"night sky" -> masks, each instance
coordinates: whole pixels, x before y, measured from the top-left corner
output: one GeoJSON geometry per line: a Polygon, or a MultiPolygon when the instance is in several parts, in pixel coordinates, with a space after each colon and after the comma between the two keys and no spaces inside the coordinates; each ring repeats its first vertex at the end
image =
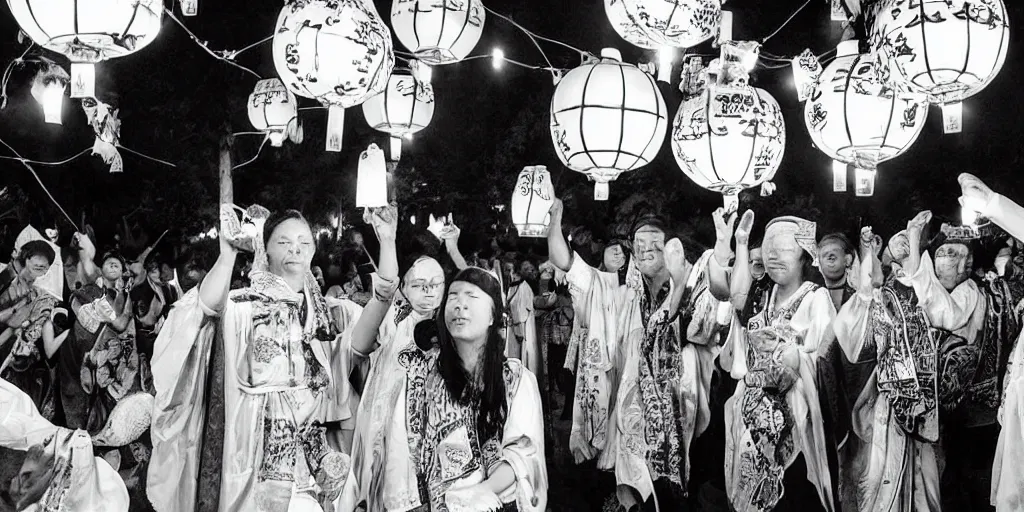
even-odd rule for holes
{"type": "MultiPolygon", "coordinates": [[[[84,157],[59,167],[35,166],[45,183],[76,220],[84,210],[93,218],[117,218],[142,206],[150,212],[216,195],[217,140],[224,130],[251,131],[243,104],[256,79],[210,56],[189,39],[182,29],[166,16],[158,39],[138,53],[97,66],[99,98],[120,107],[124,146],[179,165],[172,169],[123,152],[125,173],[111,176],[98,157],[84,157]]],[[[590,186],[582,176],[560,168],[547,131],[547,114],[553,87],[550,74],[509,66],[495,72],[487,58],[433,69],[437,106],[432,125],[406,144],[401,168],[417,168],[418,195],[433,198],[437,212],[471,201],[490,202],[507,197],[512,189],[490,186],[478,178],[497,171],[509,184],[524,165],[545,164],[552,170],[560,193],[574,191],[581,205],[608,211],[629,194],[650,187],[669,187],[680,204],[678,216],[709,214],[721,197],[697,188],[678,170],[666,141],[656,162],[613,183],[611,201],[605,205],[589,204],[590,186]],[[517,123],[528,127],[517,136],[509,132],[517,123]]],[[[861,199],[831,193],[830,160],[811,146],[789,68],[755,71],[754,84],[773,93],[785,112],[788,139],[785,157],[777,176],[776,204],[814,195],[819,206],[865,222],[903,223],[922,205],[950,215],[957,211],[957,173],[971,170],[1013,199],[1024,200],[1024,185],[1018,174],[1024,150],[1020,141],[1021,98],[1018,93],[1022,75],[1018,49],[1021,42],[1024,2],[1010,1],[1011,40],[1005,66],[991,85],[964,104],[964,133],[943,136],[940,109],[932,107],[924,133],[907,154],[882,166],[874,197],[861,199]]],[[[386,149],[387,137],[367,127],[358,108],[348,114],[343,154],[324,153],[325,110],[304,111],[305,141],[302,146],[265,150],[257,160],[236,175],[236,203],[262,201],[272,207],[288,206],[321,216],[340,200],[352,202],[356,155],[372,141],[386,149]]],[[[630,63],[655,58],[619,39],[607,21],[601,0],[491,0],[485,4],[543,36],[555,38],[596,54],[603,47],[618,47],[630,63]]],[[[92,145],[92,135],[77,101],[65,101],[64,126],[44,125],[41,110],[28,93],[32,72],[16,69],[8,86],[10,102],[0,114],[0,136],[29,159],[59,161],[92,145]]],[[[200,16],[181,19],[214,50],[242,48],[271,34],[281,3],[234,0],[200,0],[200,16]]],[[[833,48],[840,38],[840,26],[829,21],[827,1],[815,0],[763,47],[774,55],[793,56],[808,47],[817,55],[833,48]]],[[[761,40],[786,19],[804,0],[729,0],[724,8],[734,12],[734,39],[761,40]]],[[[484,35],[473,54],[488,54],[497,46],[510,58],[539,66],[545,61],[525,35],[501,19],[488,14],[484,35]]],[[[57,213],[27,171],[16,162],[0,160],[0,183],[19,183],[45,218],[57,213]]],[[[5,66],[25,49],[17,40],[17,25],[6,6],[0,16],[0,58],[5,66]]],[[[274,76],[270,42],[239,56],[237,61],[266,77],[274,76]]],[[[580,64],[576,53],[557,45],[541,43],[555,66],[567,68],[580,64]]],[[[242,138],[235,144],[235,162],[254,156],[260,138],[242,138]]],[[[660,85],[672,115],[680,102],[678,67],[672,86],[660,85]]],[[[377,10],[389,23],[391,2],[376,1],[377,10]]],[[[691,51],[715,53],[707,43],[691,51]]],[[[169,220],[152,220],[156,230],[169,220]]],[[[301,106],[315,106],[312,100],[300,99],[301,106]]],[[[179,216],[198,209],[190,204],[179,216]]]]}

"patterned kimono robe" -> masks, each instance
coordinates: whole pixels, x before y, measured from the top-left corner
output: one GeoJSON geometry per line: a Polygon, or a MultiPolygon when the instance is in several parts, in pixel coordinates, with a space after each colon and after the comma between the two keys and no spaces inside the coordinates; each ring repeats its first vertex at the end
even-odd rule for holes
{"type": "Polygon", "coordinates": [[[820,500],[827,510],[832,510],[834,501],[827,460],[825,439],[815,380],[819,344],[828,336],[835,308],[826,290],[806,282],[784,303],[776,304],[777,285],[765,308],[751,317],[745,326],[734,320],[720,363],[738,382],[734,395],[725,404],[726,442],[726,486],[731,504],[738,512],[771,511],[783,496],[783,478],[787,469],[802,452],[807,466],[807,478],[817,489],[820,500]],[[789,368],[782,359],[787,350],[797,350],[799,369],[789,368]]]}
{"type": "Polygon", "coordinates": [[[32,301],[28,321],[30,325],[16,330],[10,351],[4,359],[0,361],[0,377],[15,385],[31,397],[40,413],[45,419],[53,421],[58,411],[57,371],[54,362],[46,356],[43,344],[42,333],[44,324],[51,320],[54,310],[61,306],[60,300],[53,295],[42,292],[32,301]]]}
{"type": "Polygon", "coordinates": [[[871,296],[857,295],[843,307],[835,321],[834,328],[841,347],[851,361],[874,356],[865,354],[866,350],[877,351],[877,367],[858,401],[853,422],[855,433],[869,445],[858,464],[863,467],[856,482],[848,482],[855,490],[857,510],[869,512],[941,511],[938,458],[940,395],[940,331],[933,330],[908,280],[895,278],[871,296]]]}
{"type": "Polygon", "coordinates": [[[613,468],[615,461],[614,452],[605,449],[609,446],[609,438],[614,435],[614,418],[612,414],[621,365],[619,350],[619,312],[623,311],[630,289],[620,284],[618,274],[599,271],[588,265],[578,254],[574,254],[573,264],[566,276],[574,309],[574,325],[565,365],[576,374],[576,383],[569,446],[577,464],[599,456],[598,468],[607,470],[613,468]]]}
{"type": "Polygon", "coordinates": [[[543,416],[537,379],[516,359],[506,360],[504,373],[508,405],[508,413],[504,430],[492,439],[481,439],[476,427],[477,410],[457,403],[451,399],[437,369],[438,348],[422,351],[413,340],[413,328],[424,318],[415,312],[393,307],[386,316],[378,339],[380,346],[370,357],[371,370],[358,412],[358,426],[353,447],[352,469],[340,502],[339,511],[402,512],[448,512],[444,498],[446,491],[483,482],[499,462],[509,463],[516,474],[516,484],[500,496],[506,505],[503,510],[538,512],[546,511],[547,479],[544,457],[543,416]]]}
{"type": "Polygon", "coordinates": [[[713,299],[708,288],[706,268],[713,252],[707,250],[692,268],[687,283],[670,283],[650,302],[641,273],[631,261],[624,289],[618,287],[617,275],[600,273],[588,266],[577,255],[567,277],[578,315],[584,315],[581,324],[589,326],[589,339],[581,349],[581,368],[577,383],[573,431],[577,430],[577,421],[588,418],[591,426],[605,427],[607,446],[598,463],[600,468],[614,465],[620,504],[629,509],[634,503],[646,501],[654,492],[654,482],[662,478],[685,493],[689,472],[689,448],[691,440],[705,430],[710,420],[709,390],[718,348],[714,342],[721,327],[716,320],[722,304],[713,299]],[[615,372],[606,379],[608,398],[614,397],[614,407],[605,411],[605,389],[587,381],[587,377],[600,374],[601,368],[612,365],[615,372]],[[666,309],[675,286],[686,286],[677,315],[670,317],[666,309]],[[577,405],[585,412],[584,419],[575,413],[577,405]],[[611,421],[602,421],[606,414],[611,421]]]}
{"type": "Polygon", "coordinates": [[[190,512],[196,509],[197,478],[205,423],[208,364],[218,325],[224,345],[224,393],[225,417],[219,505],[221,511],[283,512],[293,510],[318,512],[322,509],[315,496],[320,490],[316,476],[329,452],[323,423],[331,411],[345,409],[336,403],[349,396],[345,379],[335,379],[329,360],[337,347],[323,297],[306,282],[305,301],[275,274],[253,271],[251,287],[231,292],[224,312],[214,312],[200,302],[197,287],[175,304],[154,346],[153,375],[156,398],[152,435],[154,449],[149,469],[148,496],[158,512],[190,512]]]}

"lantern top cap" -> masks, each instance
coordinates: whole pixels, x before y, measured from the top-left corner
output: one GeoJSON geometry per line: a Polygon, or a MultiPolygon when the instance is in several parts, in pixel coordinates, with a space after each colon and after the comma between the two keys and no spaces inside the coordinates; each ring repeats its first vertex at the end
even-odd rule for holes
{"type": "Polygon", "coordinates": [[[859,55],[859,40],[855,39],[852,39],[840,42],[837,46],[837,57],[843,57],[859,55]]]}
{"type": "Polygon", "coordinates": [[[615,48],[603,48],[601,51],[601,57],[604,58],[613,59],[617,61],[622,61],[622,57],[620,51],[615,48]]]}

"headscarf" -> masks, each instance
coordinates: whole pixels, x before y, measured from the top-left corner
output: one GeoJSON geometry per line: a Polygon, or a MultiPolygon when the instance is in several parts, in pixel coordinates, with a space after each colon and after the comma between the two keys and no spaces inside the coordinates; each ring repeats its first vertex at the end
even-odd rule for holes
{"type": "Polygon", "coordinates": [[[46,239],[33,227],[30,225],[24,228],[16,239],[14,251],[16,255],[26,243],[33,241],[44,241],[51,246],[54,251],[55,255],[54,259],[50,267],[44,275],[36,279],[34,283],[34,287],[58,300],[62,299],[64,284],[63,262],[60,247],[46,239]]]}
{"type": "Polygon", "coordinates": [[[794,237],[799,247],[800,247],[812,257],[812,266],[819,267],[817,252],[816,233],[816,223],[794,216],[778,217],[769,222],[765,229],[764,240],[762,244],[762,248],[768,246],[773,238],[785,235],[790,235],[794,237]]]}

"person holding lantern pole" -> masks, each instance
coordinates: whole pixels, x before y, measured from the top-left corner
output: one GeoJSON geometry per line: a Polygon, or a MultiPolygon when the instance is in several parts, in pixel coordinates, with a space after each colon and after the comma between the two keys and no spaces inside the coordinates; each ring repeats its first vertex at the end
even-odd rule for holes
{"type": "Polygon", "coordinates": [[[722,326],[717,322],[720,303],[709,294],[707,268],[712,251],[708,251],[693,265],[685,259],[680,241],[674,238],[666,223],[656,216],[638,219],[632,230],[634,252],[627,273],[625,286],[619,287],[618,274],[598,272],[571,251],[562,233],[562,201],[556,198],[552,206],[548,238],[549,258],[554,265],[566,272],[579,324],[587,329],[586,341],[581,346],[580,385],[575,398],[581,414],[574,414],[573,432],[582,431],[590,449],[602,450],[597,466],[604,470],[614,465],[619,503],[628,510],[639,502],[646,509],[679,510],[684,507],[689,475],[690,442],[706,428],[710,419],[709,388],[717,350],[715,343],[722,326]]]}

